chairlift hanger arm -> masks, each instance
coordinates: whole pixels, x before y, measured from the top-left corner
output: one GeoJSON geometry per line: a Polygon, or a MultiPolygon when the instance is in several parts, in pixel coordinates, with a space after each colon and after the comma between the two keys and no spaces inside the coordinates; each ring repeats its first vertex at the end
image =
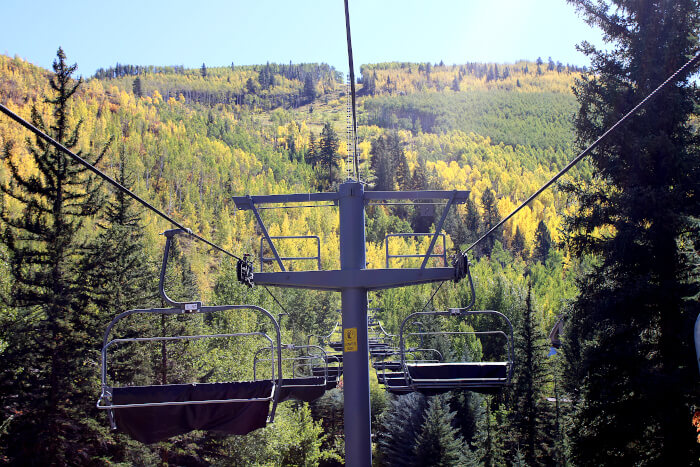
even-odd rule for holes
{"type": "Polygon", "coordinates": [[[164,249],[163,259],[161,269],[159,280],[159,291],[162,299],[171,306],[179,307],[186,312],[195,312],[201,308],[201,302],[197,301],[191,302],[178,302],[171,299],[165,292],[165,279],[170,247],[174,237],[181,234],[189,234],[188,230],[180,229],[171,229],[162,233],[166,238],[166,243],[164,249]]]}

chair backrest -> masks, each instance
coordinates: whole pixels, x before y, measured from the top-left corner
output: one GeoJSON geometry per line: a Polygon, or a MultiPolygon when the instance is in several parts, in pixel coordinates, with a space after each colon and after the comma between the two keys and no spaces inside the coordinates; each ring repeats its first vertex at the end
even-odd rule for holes
{"type": "MultiPolygon", "coordinates": [[[[117,408],[111,403],[112,385],[108,380],[109,350],[116,345],[126,343],[165,342],[189,341],[219,338],[227,338],[232,339],[250,336],[254,336],[263,340],[269,344],[264,348],[270,351],[271,368],[269,381],[276,387],[280,387],[282,377],[281,338],[279,326],[276,320],[266,309],[253,305],[225,305],[223,306],[200,306],[196,309],[176,308],[158,308],[129,310],[118,315],[109,324],[104,334],[101,356],[101,380],[102,390],[97,406],[101,409],[112,409],[117,408]],[[263,331],[181,335],[117,338],[110,338],[113,330],[118,323],[133,315],[180,315],[184,316],[201,315],[207,315],[211,313],[248,310],[259,313],[268,318],[274,330],[272,337],[263,331]]],[[[273,421],[277,403],[276,391],[273,390],[270,399],[273,403],[269,421],[273,421]]],[[[170,402],[162,404],[151,402],[148,406],[169,405],[187,405],[187,400],[175,404],[170,402]]],[[[208,401],[191,401],[191,403],[201,404],[208,403],[208,401]]],[[[163,384],[146,386],[156,388],[163,384]]],[[[223,403],[220,399],[210,403],[223,403]]]]}

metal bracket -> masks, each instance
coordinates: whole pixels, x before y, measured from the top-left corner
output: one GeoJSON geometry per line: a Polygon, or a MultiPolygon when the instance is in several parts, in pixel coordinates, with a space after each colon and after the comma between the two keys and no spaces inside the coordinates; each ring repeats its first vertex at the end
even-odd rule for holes
{"type": "Polygon", "coordinates": [[[450,208],[456,197],[457,193],[455,190],[450,197],[444,209],[440,220],[438,224],[435,229],[435,234],[432,239],[429,247],[427,252],[421,265],[421,269],[425,269],[425,268],[432,253],[435,244],[439,235],[450,208]]]}
{"type": "Polygon", "coordinates": [[[247,286],[252,288],[254,285],[254,275],[253,271],[254,267],[252,261],[249,260],[250,254],[244,254],[242,260],[238,260],[236,267],[237,275],[237,280],[247,286]]]}
{"type": "MultiPolygon", "coordinates": [[[[396,258],[427,258],[425,254],[406,255],[393,255],[389,254],[389,247],[388,243],[390,237],[411,237],[428,236],[433,237],[437,235],[441,236],[443,240],[443,254],[433,254],[429,251],[427,252],[428,258],[442,258],[443,260],[444,266],[448,266],[446,248],[446,238],[444,234],[430,233],[394,233],[385,235],[385,258],[386,268],[390,269],[390,260],[396,258]]],[[[423,264],[425,264],[425,259],[424,260],[423,264]]]]}
{"type": "Polygon", "coordinates": [[[263,243],[266,238],[261,236],[260,243],[260,272],[263,272],[264,263],[277,259],[278,260],[316,260],[318,269],[321,270],[321,259],[320,238],[315,235],[300,235],[296,236],[271,236],[267,237],[268,243],[273,239],[316,239],[317,255],[308,257],[265,257],[263,253],[263,243]]]}
{"type": "Polygon", "coordinates": [[[253,201],[251,201],[250,205],[250,209],[253,213],[256,218],[261,229],[264,237],[268,242],[274,256],[282,272],[286,271],[286,270],[266,228],[253,201]]]}

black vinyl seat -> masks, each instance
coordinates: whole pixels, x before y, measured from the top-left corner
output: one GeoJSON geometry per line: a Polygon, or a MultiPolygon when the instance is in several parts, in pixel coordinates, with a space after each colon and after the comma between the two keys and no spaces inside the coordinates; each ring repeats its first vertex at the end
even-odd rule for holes
{"type": "Polygon", "coordinates": [[[448,363],[406,363],[409,374],[414,381],[454,380],[459,381],[479,381],[501,383],[507,381],[508,371],[508,362],[450,362],[448,363]]]}
{"type": "Polygon", "coordinates": [[[341,341],[332,341],[327,344],[334,350],[337,351],[343,351],[343,342],[341,341]]]}
{"type": "Polygon", "coordinates": [[[343,366],[328,366],[327,368],[319,367],[312,368],[312,374],[317,377],[322,375],[327,374],[326,389],[327,390],[333,389],[337,387],[338,382],[343,372],[343,366]]]}
{"type": "Polygon", "coordinates": [[[489,393],[497,392],[502,386],[508,382],[509,362],[451,362],[447,363],[407,363],[406,367],[412,386],[420,392],[431,392],[442,389],[469,389],[476,392],[489,393]]]}
{"type": "Polygon", "coordinates": [[[386,370],[391,371],[397,371],[402,370],[402,363],[399,361],[378,361],[373,363],[373,366],[378,372],[386,370]]]}
{"type": "Polygon", "coordinates": [[[305,402],[311,402],[321,397],[325,393],[327,381],[324,376],[317,376],[313,377],[288,379],[283,379],[280,388],[280,402],[292,399],[305,402]]]}
{"type": "MultiPolygon", "coordinates": [[[[328,369],[327,363],[328,357],[326,353],[321,347],[313,345],[306,345],[284,344],[281,349],[286,352],[297,352],[291,356],[283,355],[282,362],[288,364],[284,371],[291,371],[291,378],[281,378],[279,393],[279,402],[293,399],[305,402],[311,402],[324,394],[327,385],[328,369]]],[[[264,370],[266,365],[258,365],[262,363],[269,362],[270,358],[259,358],[260,353],[269,350],[263,347],[257,351],[254,358],[253,373],[256,378],[257,370],[261,366],[264,370]]]]}
{"type": "Polygon", "coordinates": [[[181,384],[150,386],[118,387],[112,388],[112,405],[115,422],[119,429],[137,440],[147,444],[156,442],[194,430],[206,430],[229,434],[243,435],[266,425],[275,386],[271,380],[259,381],[194,384],[181,384]]]}

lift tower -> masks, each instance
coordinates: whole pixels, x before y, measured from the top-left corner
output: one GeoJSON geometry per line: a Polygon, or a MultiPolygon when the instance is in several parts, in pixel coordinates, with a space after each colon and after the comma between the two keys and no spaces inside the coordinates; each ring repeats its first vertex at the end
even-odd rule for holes
{"type": "Polygon", "coordinates": [[[371,444],[368,341],[367,332],[367,291],[452,280],[456,281],[464,277],[460,260],[452,267],[426,267],[447,215],[452,205],[465,203],[470,191],[408,191],[400,192],[378,191],[366,191],[360,181],[350,180],[341,184],[337,192],[281,195],[243,196],[233,198],[238,210],[251,210],[279,268],[280,272],[256,272],[253,276],[254,284],[282,287],[301,288],[341,292],[342,307],[344,399],[345,461],[348,466],[371,466],[371,444]],[[339,207],[339,229],[340,269],[320,271],[287,271],[258,211],[259,205],[301,203],[316,205],[330,202],[339,207]],[[444,203],[444,208],[420,268],[402,269],[366,269],[365,240],[365,204],[402,204],[413,200],[432,203],[444,203]]]}

